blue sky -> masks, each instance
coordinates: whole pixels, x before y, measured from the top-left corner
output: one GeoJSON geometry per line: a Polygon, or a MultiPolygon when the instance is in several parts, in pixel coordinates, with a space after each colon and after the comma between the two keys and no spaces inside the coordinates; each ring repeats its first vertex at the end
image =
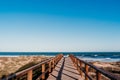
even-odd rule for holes
{"type": "Polygon", "coordinates": [[[62,52],[67,51],[115,51],[120,51],[120,1],[118,0],[0,0],[0,51],[49,51],[47,52],[54,51],[58,51],[62,52]]]}

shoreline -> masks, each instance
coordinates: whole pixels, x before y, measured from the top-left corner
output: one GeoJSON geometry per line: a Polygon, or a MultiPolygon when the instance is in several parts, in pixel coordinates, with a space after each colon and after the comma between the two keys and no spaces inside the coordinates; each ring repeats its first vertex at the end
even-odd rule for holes
{"type": "Polygon", "coordinates": [[[102,62],[120,62],[120,59],[118,58],[97,58],[85,57],[78,57],[79,59],[89,62],[99,61],[102,62]]]}
{"type": "MultiPolygon", "coordinates": [[[[120,59],[118,58],[108,58],[110,57],[106,58],[97,58],[89,57],[85,57],[77,56],[79,59],[84,60],[90,62],[98,61],[103,62],[120,62],[120,59]]],[[[55,57],[57,55],[0,55],[0,59],[2,57],[18,57],[25,56],[29,57],[30,56],[34,56],[38,57],[36,56],[49,57],[55,57]]],[[[68,57],[68,55],[63,56],[66,57],[68,57]]]]}

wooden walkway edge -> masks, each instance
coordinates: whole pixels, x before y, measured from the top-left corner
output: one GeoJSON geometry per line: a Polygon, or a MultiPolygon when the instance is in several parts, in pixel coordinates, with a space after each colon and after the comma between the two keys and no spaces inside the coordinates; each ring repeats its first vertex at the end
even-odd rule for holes
{"type": "Polygon", "coordinates": [[[50,74],[47,80],[83,80],[80,75],[73,63],[71,59],[69,58],[71,57],[66,57],[68,58],[63,57],[58,63],[55,68],[55,70],[54,68],[51,74],[50,74]]]}

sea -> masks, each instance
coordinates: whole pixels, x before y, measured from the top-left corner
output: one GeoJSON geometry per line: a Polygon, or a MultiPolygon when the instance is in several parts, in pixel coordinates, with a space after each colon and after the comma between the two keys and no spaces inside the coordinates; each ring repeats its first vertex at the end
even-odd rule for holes
{"type": "Polygon", "coordinates": [[[0,57],[10,57],[25,56],[55,56],[59,54],[63,54],[66,58],[69,54],[72,54],[79,58],[80,59],[87,61],[95,61],[110,62],[120,62],[120,52],[0,52],[0,57]]]}

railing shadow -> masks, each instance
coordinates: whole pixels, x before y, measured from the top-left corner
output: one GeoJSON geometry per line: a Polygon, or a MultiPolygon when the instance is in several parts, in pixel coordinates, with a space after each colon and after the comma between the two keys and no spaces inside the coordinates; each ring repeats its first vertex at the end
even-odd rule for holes
{"type": "MultiPolygon", "coordinates": [[[[57,76],[53,74],[50,75],[53,76],[55,78],[57,79],[55,80],[62,80],[62,76],[64,75],[72,79],[77,80],[79,80],[77,78],[72,75],[68,75],[68,74],[63,72],[63,71],[67,72],[66,71],[73,74],[78,75],[80,74],[72,71],[77,69],[73,68],[67,66],[67,68],[71,69],[69,70],[65,69],[66,67],[66,63],[70,62],[65,60],[67,59],[65,58],[63,58],[63,60],[59,62],[56,66],[57,69],[54,69],[55,72],[58,72],[58,75],[57,76]],[[59,67],[59,71],[58,69],[59,67]]],[[[71,66],[75,66],[73,65],[68,65],[71,66]]]]}
{"type": "MultiPolygon", "coordinates": [[[[73,69],[69,68],[72,70],[62,69],[64,70],[78,75],[80,74],[72,71],[76,70],[78,69],[73,69]]],[[[61,67],[55,66],[59,68],[61,67]]]]}
{"type": "Polygon", "coordinates": [[[63,62],[60,69],[58,73],[57,80],[61,80],[62,72],[64,67],[65,59],[66,58],[63,58],[63,62]]]}
{"type": "MultiPolygon", "coordinates": [[[[75,80],[79,80],[78,79],[65,73],[62,73],[62,74],[67,76],[75,80]]],[[[56,78],[56,80],[62,80],[60,79],[62,78],[58,79],[58,77],[57,77],[52,74],[52,76],[56,78]]],[[[58,72],[60,71],[56,70],[54,70],[58,72]]]]}

